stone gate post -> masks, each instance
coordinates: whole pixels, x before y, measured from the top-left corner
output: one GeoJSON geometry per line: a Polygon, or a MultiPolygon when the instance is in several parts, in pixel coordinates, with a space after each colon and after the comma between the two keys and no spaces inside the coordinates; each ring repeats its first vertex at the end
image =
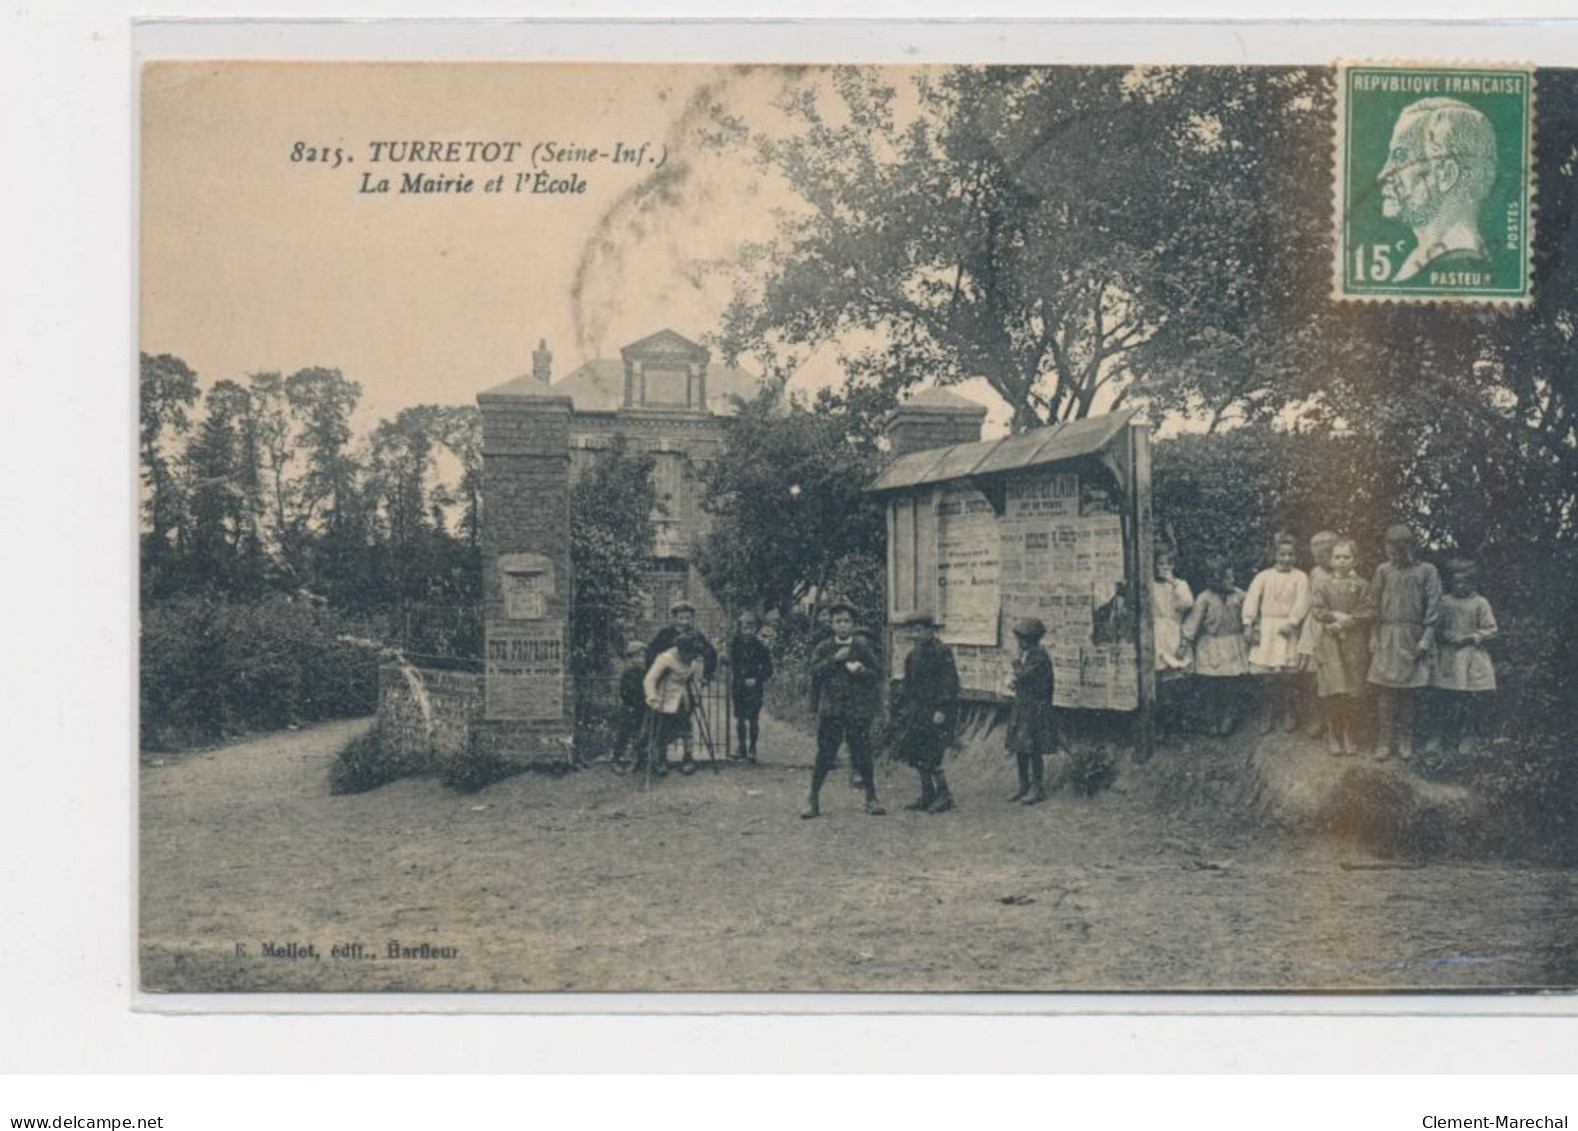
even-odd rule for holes
{"type": "Polygon", "coordinates": [[[568,397],[495,392],[478,395],[483,424],[482,566],[485,628],[483,712],[472,737],[479,749],[514,762],[557,762],[570,758],[574,715],[574,688],[569,666],[569,623],[573,581],[570,553],[570,473],[569,430],[573,405],[568,397]]]}

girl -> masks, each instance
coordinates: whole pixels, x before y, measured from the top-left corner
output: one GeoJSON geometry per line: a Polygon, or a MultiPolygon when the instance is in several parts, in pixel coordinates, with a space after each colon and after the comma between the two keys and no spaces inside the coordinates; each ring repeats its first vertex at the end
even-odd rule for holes
{"type": "MultiPolygon", "coordinates": [[[[1300,708],[1310,719],[1309,736],[1319,739],[1325,724],[1325,711],[1319,700],[1319,640],[1324,627],[1312,614],[1306,617],[1302,626],[1297,647],[1300,674],[1298,678],[1300,708]]],[[[1309,574],[1311,598],[1322,581],[1332,576],[1332,553],[1339,536],[1332,531],[1322,530],[1311,537],[1309,545],[1313,564],[1309,574]]]]}
{"type": "Polygon", "coordinates": [[[1189,647],[1182,634],[1182,623],[1194,604],[1194,596],[1187,582],[1174,576],[1174,553],[1169,549],[1163,548],[1156,551],[1154,562],[1153,603],[1156,654],[1155,667],[1158,673],[1186,672],[1189,665],[1189,647]]]}
{"type": "Polygon", "coordinates": [[[1040,642],[1047,629],[1038,617],[1017,621],[1012,629],[1018,649],[1013,665],[1011,709],[1006,739],[1007,749],[1016,756],[1020,789],[1010,800],[1029,806],[1045,801],[1044,772],[1044,755],[1056,749],[1055,722],[1053,712],[1054,674],[1051,658],[1040,642]]]}
{"type": "Polygon", "coordinates": [[[1437,690],[1441,710],[1440,731],[1449,753],[1467,754],[1474,722],[1474,706],[1484,704],[1484,695],[1497,689],[1493,662],[1483,646],[1497,635],[1497,626],[1489,601],[1477,592],[1478,568],[1474,562],[1460,559],[1448,565],[1451,592],[1440,599],[1436,636],[1438,646],[1431,683],[1437,690]]]}
{"type": "Polygon", "coordinates": [[[1234,687],[1238,678],[1247,673],[1247,650],[1243,632],[1243,592],[1235,587],[1232,569],[1223,558],[1209,558],[1205,564],[1206,590],[1195,603],[1182,628],[1183,639],[1193,647],[1194,673],[1203,680],[1201,685],[1210,729],[1222,737],[1230,734],[1236,722],[1234,687]]]}
{"type": "Polygon", "coordinates": [[[1385,534],[1386,560],[1378,566],[1371,588],[1371,601],[1375,619],[1371,634],[1371,659],[1367,682],[1377,688],[1378,756],[1381,760],[1399,755],[1405,760],[1412,758],[1413,731],[1418,689],[1430,683],[1435,628],[1439,617],[1441,585],[1434,565],[1414,561],[1414,534],[1405,525],[1393,525],[1385,534]]]}
{"type": "Polygon", "coordinates": [[[1357,700],[1363,690],[1370,661],[1366,625],[1371,616],[1369,584],[1355,574],[1356,544],[1350,539],[1338,539],[1328,550],[1331,572],[1314,583],[1310,618],[1320,626],[1317,645],[1317,693],[1325,724],[1328,752],[1337,757],[1357,752],[1357,700]]]}
{"type": "Polygon", "coordinates": [[[1309,578],[1303,571],[1295,568],[1296,544],[1291,534],[1280,533],[1274,537],[1273,566],[1258,573],[1252,582],[1243,606],[1243,626],[1250,635],[1251,650],[1248,657],[1251,672],[1262,677],[1265,687],[1265,712],[1260,729],[1262,734],[1270,733],[1280,716],[1286,730],[1291,731],[1297,727],[1293,697],[1298,662],[1297,647],[1301,625],[1309,610],[1309,578]]]}
{"type": "Polygon", "coordinates": [[[1189,667],[1189,647],[1182,634],[1182,622],[1194,604],[1194,597],[1187,583],[1174,575],[1174,554],[1166,547],[1157,549],[1154,560],[1153,606],[1155,649],[1155,669],[1157,673],[1159,720],[1164,730],[1170,728],[1170,723],[1177,713],[1178,683],[1189,667]]]}

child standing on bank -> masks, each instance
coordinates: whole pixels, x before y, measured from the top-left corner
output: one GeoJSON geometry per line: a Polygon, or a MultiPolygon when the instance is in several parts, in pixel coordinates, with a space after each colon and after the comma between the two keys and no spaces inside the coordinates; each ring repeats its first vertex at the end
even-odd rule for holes
{"type": "Polygon", "coordinates": [[[1372,584],[1371,598],[1375,615],[1371,638],[1371,661],[1367,681],[1377,689],[1378,739],[1377,756],[1382,760],[1396,756],[1408,761],[1413,755],[1413,735],[1418,692],[1430,682],[1437,621],[1442,593],[1438,572],[1431,563],[1414,561],[1415,539],[1408,527],[1399,524],[1388,528],[1385,537],[1386,560],[1378,566],[1372,584]]]}
{"type": "Polygon", "coordinates": [[[1265,691],[1265,711],[1259,731],[1269,734],[1280,719],[1286,730],[1291,731],[1298,725],[1293,697],[1299,663],[1297,649],[1301,626],[1309,611],[1309,576],[1295,567],[1296,543],[1291,534],[1279,533],[1273,542],[1273,565],[1255,576],[1244,601],[1243,623],[1251,644],[1249,659],[1251,673],[1261,677],[1265,691]]]}
{"type": "MultiPolygon", "coordinates": [[[[1319,642],[1324,626],[1313,615],[1306,617],[1301,627],[1297,650],[1300,673],[1297,680],[1300,711],[1309,719],[1308,735],[1318,739],[1324,730],[1326,719],[1319,692],[1319,642]]],[[[1312,601],[1316,588],[1332,575],[1332,552],[1340,537],[1332,531],[1324,530],[1312,535],[1309,545],[1313,565],[1308,573],[1312,601]]]]}
{"type": "Polygon", "coordinates": [[[1441,598],[1436,632],[1437,650],[1431,684],[1436,690],[1440,713],[1439,731],[1449,753],[1467,754],[1473,736],[1478,730],[1478,716],[1489,693],[1497,689],[1493,663],[1484,645],[1496,636],[1498,627],[1489,601],[1478,592],[1478,566],[1472,561],[1460,559],[1449,564],[1450,592],[1441,598]]]}
{"type": "Polygon", "coordinates": [[[1358,700],[1363,691],[1369,667],[1368,623],[1372,615],[1370,585],[1355,573],[1357,549],[1352,539],[1338,539],[1329,549],[1331,572],[1313,584],[1310,619],[1320,625],[1317,647],[1317,693],[1324,718],[1328,752],[1336,757],[1358,752],[1358,700]]]}
{"type": "Polygon", "coordinates": [[[1247,650],[1243,628],[1244,591],[1235,588],[1233,570],[1224,558],[1212,557],[1204,563],[1207,588],[1195,603],[1182,628],[1183,637],[1193,648],[1194,673],[1198,678],[1209,727],[1218,737],[1230,734],[1237,722],[1236,693],[1239,678],[1248,673],[1247,650]]]}
{"type": "Polygon", "coordinates": [[[1194,596],[1187,582],[1174,575],[1174,553],[1163,546],[1154,553],[1153,608],[1156,674],[1158,701],[1158,721],[1164,730],[1171,729],[1176,714],[1180,685],[1190,666],[1190,649],[1183,637],[1182,626],[1185,618],[1194,605],[1194,596]]]}

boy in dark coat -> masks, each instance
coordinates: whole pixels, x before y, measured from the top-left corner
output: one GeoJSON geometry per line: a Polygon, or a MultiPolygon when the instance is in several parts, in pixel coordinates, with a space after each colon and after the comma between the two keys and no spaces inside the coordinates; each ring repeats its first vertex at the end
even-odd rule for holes
{"type": "Polygon", "coordinates": [[[1009,800],[1032,806],[1045,800],[1044,773],[1044,755],[1056,748],[1055,721],[1053,711],[1054,674],[1050,656],[1040,643],[1047,629],[1039,618],[1027,618],[1016,623],[1012,629],[1019,649],[1013,668],[1013,697],[1006,741],[1007,748],[1016,758],[1020,790],[1009,800]]]}
{"type": "MultiPolygon", "coordinates": [[[[646,668],[644,657],[645,647],[640,641],[633,641],[626,645],[625,654],[626,665],[621,673],[619,684],[620,711],[612,760],[618,767],[623,765],[627,752],[640,735],[646,715],[645,697],[643,684],[646,668]]],[[[638,764],[645,756],[645,751],[638,746],[638,764]]]]}
{"type": "Polygon", "coordinates": [[[871,815],[884,815],[876,794],[869,740],[870,727],[877,710],[880,663],[872,647],[855,635],[855,610],[849,604],[840,602],[830,606],[832,636],[815,647],[811,664],[812,692],[818,715],[817,755],[807,806],[801,817],[808,819],[820,816],[819,793],[841,745],[847,741],[853,763],[865,794],[865,812],[871,815]]]}
{"type": "Polygon", "coordinates": [[[765,683],[773,676],[773,665],[770,651],[758,635],[759,625],[754,614],[747,612],[739,617],[736,633],[729,643],[728,658],[732,704],[735,715],[738,749],[734,757],[756,762],[759,729],[759,716],[763,705],[765,683]]]}
{"type": "Polygon", "coordinates": [[[905,658],[903,681],[895,692],[892,704],[895,748],[900,757],[916,769],[920,777],[921,794],[918,800],[904,807],[908,810],[940,814],[956,807],[942,768],[943,757],[953,738],[953,715],[960,685],[952,650],[937,637],[938,622],[928,613],[918,613],[904,619],[899,625],[918,628],[922,634],[905,658]]]}

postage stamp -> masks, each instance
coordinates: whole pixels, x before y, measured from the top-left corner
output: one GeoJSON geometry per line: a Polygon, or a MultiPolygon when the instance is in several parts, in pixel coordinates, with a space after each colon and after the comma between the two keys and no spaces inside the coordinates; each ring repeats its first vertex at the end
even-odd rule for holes
{"type": "Polygon", "coordinates": [[[1504,304],[1526,303],[1531,297],[1534,75],[1528,67],[1349,63],[1338,68],[1334,293],[1338,299],[1397,301],[1463,301],[1504,304]]]}

